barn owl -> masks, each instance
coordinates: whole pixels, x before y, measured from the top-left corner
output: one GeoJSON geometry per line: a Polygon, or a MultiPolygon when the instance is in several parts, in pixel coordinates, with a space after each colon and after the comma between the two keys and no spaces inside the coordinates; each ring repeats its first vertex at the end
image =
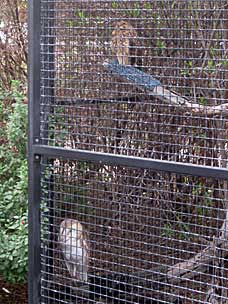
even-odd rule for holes
{"type": "Polygon", "coordinates": [[[119,64],[126,65],[134,65],[136,60],[137,54],[137,48],[136,42],[137,38],[137,34],[136,30],[127,22],[125,21],[121,21],[116,23],[116,25],[114,30],[112,31],[111,36],[111,40],[110,45],[112,52],[117,58],[119,64]]]}
{"type": "Polygon", "coordinates": [[[88,282],[88,241],[87,234],[80,222],[74,219],[66,219],[61,222],[60,226],[59,235],[59,241],[60,247],[63,253],[64,259],[68,270],[71,276],[77,281],[81,281],[88,282]]]}

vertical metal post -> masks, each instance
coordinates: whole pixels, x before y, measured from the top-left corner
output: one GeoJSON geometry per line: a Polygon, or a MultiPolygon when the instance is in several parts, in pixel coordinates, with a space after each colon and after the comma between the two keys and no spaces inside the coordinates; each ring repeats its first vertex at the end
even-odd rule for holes
{"type": "MultiPolygon", "coordinates": [[[[49,144],[49,137],[50,117],[54,115],[55,95],[55,27],[55,0],[47,2],[43,2],[41,15],[43,13],[45,17],[42,21],[41,42],[42,42],[41,55],[42,69],[41,86],[43,89],[43,94],[41,102],[42,122],[41,132],[42,144],[48,146],[49,144]]],[[[53,174],[48,177],[48,193],[47,208],[48,210],[46,215],[48,220],[48,233],[45,247],[42,252],[45,262],[44,270],[42,274],[42,301],[48,301],[48,294],[50,289],[53,288],[54,276],[54,270],[53,266],[54,256],[54,228],[55,224],[54,221],[55,214],[54,209],[54,200],[53,193],[54,189],[53,174]]],[[[41,157],[44,164],[53,166],[53,159],[49,159],[45,154],[41,157]]]]}
{"type": "Polygon", "coordinates": [[[29,304],[35,304],[39,303],[40,293],[40,159],[38,155],[34,157],[32,149],[34,144],[39,143],[40,137],[40,1],[35,0],[31,0],[28,2],[29,12],[29,60],[28,64],[29,82],[29,143],[28,147],[29,151],[29,267],[28,282],[29,304]]]}

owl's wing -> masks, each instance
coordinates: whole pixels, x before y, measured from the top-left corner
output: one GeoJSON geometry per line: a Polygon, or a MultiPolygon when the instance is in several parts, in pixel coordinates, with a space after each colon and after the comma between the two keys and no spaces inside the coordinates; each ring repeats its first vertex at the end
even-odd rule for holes
{"type": "Polygon", "coordinates": [[[82,239],[82,256],[80,268],[81,268],[80,274],[81,276],[81,280],[87,282],[88,280],[88,271],[89,257],[89,253],[88,240],[85,235],[85,238],[82,239]]]}
{"type": "Polygon", "coordinates": [[[78,281],[83,281],[87,282],[88,280],[88,264],[89,260],[88,249],[88,244],[87,240],[82,237],[78,241],[77,246],[74,246],[74,250],[76,250],[72,255],[72,259],[71,264],[68,269],[71,269],[71,265],[72,265],[71,276],[77,280],[78,281]]]}
{"type": "Polygon", "coordinates": [[[65,259],[65,263],[67,267],[68,272],[69,272],[72,277],[76,277],[76,274],[75,263],[69,261],[65,259]]]}
{"type": "Polygon", "coordinates": [[[120,30],[118,38],[117,36],[116,39],[116,53],[119,64],[125,65],[129,65],[130,63],[129,58],[130,52],[129,45],[130,47],[130,42],[129,37],[126,37],[126,32],[121,32],[120,30]]]}

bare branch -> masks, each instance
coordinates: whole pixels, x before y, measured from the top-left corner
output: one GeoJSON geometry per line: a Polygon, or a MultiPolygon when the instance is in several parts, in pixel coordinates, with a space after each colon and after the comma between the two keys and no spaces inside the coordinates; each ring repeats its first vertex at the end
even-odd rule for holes
{"type": "Polygon", "coordinates": [[[171,91],[167,89],[162,86],[157,86],[153,91],[148,94],[152,96],[153,96],[165,102],[175,106],[180,107],[184,110],[190,109],[189,110],[194,114],[198,114],[217,115],[219,114],[228,115],[228,103],[223,104],[214,106],[211,106],[201,105],[197,103],[192,102],[174,92],[171,91]]]}
{"type": "Polygon", "coordinates": [[[199,275],[200,272],[203,273],[208,269],[208,265],[210,265],[213,261],[218,259],[222,257],[226,257],[228,254],[228,226],[227,228],[228,222],[228,206],[227,206],[225,219],[222,226],[220,230],[219,236],[216,240],[216,238],[206,246],[206,248],[198,253],[188,260],[183,262],[178,263],[170,267],[167,272],[167,280],[173,283],[182,281],[184,279],[191,279],[199,275]]]}

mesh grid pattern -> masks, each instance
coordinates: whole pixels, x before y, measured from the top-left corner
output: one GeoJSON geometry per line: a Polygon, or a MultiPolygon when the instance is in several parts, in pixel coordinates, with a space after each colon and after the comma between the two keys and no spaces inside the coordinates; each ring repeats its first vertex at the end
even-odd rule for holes
{"type": "Polygon", "coordinates": [[[42,282],[41,291],[43,303],[111,303],[205,303],[207,294],[209,289],[216,286],[216,279],[219,275],[223,281],[223,291],[217,294],[218,303],[225,303],[228,285],[226,272],[227,262],[227,241],[223,233],[223,224],[227,213],[225,199],[227,192],[224,188],[224,181],[157,172],[149,170],[108,166],[76,161],[64,161],[55,159],[52,166],[42,163],[42,210],[41,215],[42,247],[42,282]],[[87,232],[89,248],[89,261],[88,280],[87,284],[80,283],[70,276],[67,270],[63,252],[59,243],[60,224],[65,219],[76,219],[83,225],[87,232]],[[182,273],[184,263],[188,261],[189,270],[182,273]],[[195,267],[189,267],[191,260],[195,260],[195,267]],[[199,264],[199,253],[201,258],[199,264]]]}
{"type": "Polygon", "coordinates": [[[41,72],[42,138],[44,142],[50,145],[137,156],[215,166],[227,166],[224,163],[227,158],[227,96],[227,5],[225,0],[214,1],[42,1],[41,19],[42,23],[41,42],[41,72]],[[139,70],[154,77],[161,82],[161,86],[152,92],[143,86],[137,86],[138,82],[133,83],[126,78],[107,69],[103,63],[116,61],[122,63],[126,62],[136,69],[135,74],[139,70]],[[176,92],[173,99],[171,96],[172,92],[176,92]]]}
{"type": "Polygon", "coordinates": [[[59,303],[134,304],[177,303],[181,304],[200,303],[227,304],[228,292],[227,254],[228,180],[191,176],[139,168],[134,168],[134,161],[127,167],[118,165],[66,159],[66,148],[131,156],[161,160],[223,168],[227,168],[228,108],[228,74],[227,61],[228,39],[228,8],[226,0],[130,1],[115,1],[41,0],[40,71],[40,116],[41,144],[47,147],[64,148],[62,158],[50,158],[44,153],[41,158],[41,202],[40,209],[41,231],[41,278],[40,291],[42,304],[59,303]]]}

